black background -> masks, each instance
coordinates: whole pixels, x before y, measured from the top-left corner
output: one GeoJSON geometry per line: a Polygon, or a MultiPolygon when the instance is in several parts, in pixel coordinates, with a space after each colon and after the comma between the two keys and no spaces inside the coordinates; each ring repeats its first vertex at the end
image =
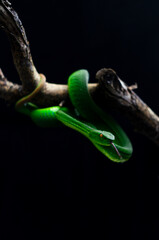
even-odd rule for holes
{"type": "MultiPolygon", "coordinates": [[[[112,240],[117,239],[159,239],[159,211],[158,207],[159,173],[159,160],[157,147],[145,137],[134,132],[133,128],[123,116],[117,116],[118,120],[124,128],[132,141],[134,149],[133,157],[125,164],[117,164],[107,159],[91,145],[89,141],[79,134],[68,128],[58,129],[41,129],[37,127],[28,119],[14,112],[14,107],[7,107],[4,101],[0,100],[1,111],[0,126],[0,151],[1,155],[0,168],[0,239],[65,239],[69,238],[78,239],[91,238],[112,240]]],[[[58,0],[48,1],[18,1],[14,0],[13,5],[24,25],[31,48],[34,63],[38,71],[45,74],[49,82],[62,83],[67,83],[68,76],[74,71],[81,68],[86,68],[90,73],[90,81],[95,82],[95,72],[104,67],[112,67],[121,78],[129,84],[137,82],[139,87],[136,93],[158,114],[158,104],[159,70],[158,66],[159,44],[159,1],[141,0],[100,0],[62,1],[58,0]]],[[[11,81],[19,83],[18,75],[13,64],[8,39],[2,30],[0,36],[0,65],[6,77],[11,81]]]]}

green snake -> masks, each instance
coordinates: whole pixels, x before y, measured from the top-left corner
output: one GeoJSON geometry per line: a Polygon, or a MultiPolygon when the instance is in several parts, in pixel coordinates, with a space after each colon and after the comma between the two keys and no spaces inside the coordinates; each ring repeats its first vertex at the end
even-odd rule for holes
{"type": "Polygon", "coordinates": [[[35,105],[29,102],[34,95],[38,92],[43,85],[45,79],[44,75],[39,75],[41,76],[41,80],[38,85],[32,93],[22,98],[17,102],[15,106],[16,110],[31,117],[35,124],[41,127],[52,127],[61,125],[65,125],[79,132],[89,139],[98,150],[111,160],[117,162],[124,162],[128,160],[131,156],[133,150],[132,145],[127,135],[114,119],[100,108],[96,104],[93,100],[89,93],[88,88],[89,74],[87,70],[81,69],[71,74],[68,79],[68,89],[69,97],[72,103],[73,108],[69,108],[61,106],[56,106],[44,108],[39,108],[35,105]]]}

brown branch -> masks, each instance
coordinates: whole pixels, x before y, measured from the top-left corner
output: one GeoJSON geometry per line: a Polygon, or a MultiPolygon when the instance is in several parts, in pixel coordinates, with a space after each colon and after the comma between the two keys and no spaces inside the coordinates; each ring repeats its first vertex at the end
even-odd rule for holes
{"type": "MultiPolygon", "coordinates": [[[[17,14],[14,10],[9,2],[4,0],[0,0],[0,26],[7,34],[10,41],[11,45],[12,54],[14,63],[19,75],[20,79],[22,83],[22,86],[18,85],[14,86],[12,82],[6,81],[5,84],[3,82],[0,91],[0,97],[5,98],[8,102],[12,103],[16,101],[16,100],[32,91],[37,85],[40,79],[39,75],[33,63],[28,40],[27,39],[24,28],[17,14]]],[[[64,99],[68,96],[67,89],[67,85],[58,85],[54,84],[46,83],[38,97],[33,101],[40,106],[45,106],[56,105],[60,103],[64,99]]],[[[92,86],[89,87],[92,89],[92,86]]]]}
{"type": "MultiPolygon", "coordinates": [[[[97,72],[96,77],[98,83],[88,85],[89,91],[92,96],[97,103],[98,104],[105,108],[110,106],[127,116],[134,126],[137,131],[145,135],[159,145],[159,117],[134,93],[133,89],[136,88],[136,85],[128,86],[122,81],[112,69],[102,69],[97,72]]],[[[11,6],[8,1],[0,0],[0,25],[6,32],[10,41],[14,63],[19,75],[22,85],[15,84],[7,80],[0,69],[0,97],[6,100],[11,104],[15,104],[18,99],[32,91],[38,84],[40,77],[33,63],[28,41],[22,24],[17,14],[11,6]]],[[[46,82],[42,90],[32,101],[39,106],[45,107],[46,106],[59,105],[63,101],[65,101],[65,105],[70,104],[68,96],[68,90],[67,85],[53,84],[46,82]]]]}
{"type": "Polygon", "coordinates": [[[131,122],[134,126],[136,131],[137,131],[143,134],[153,141],[158,145],[159,145],[159,117],[149,108],[147,104],[142,101],[141,99],[132,89],[136,88],[136,84],[130,87],[125,84],[117,75],[112,69],[102,69],[97,72],[96,77],[96,78],[99,82],[100,93],[101,93],[104,98],[103,101],[107,98],[109,99],[109,105],[113,106],[115,109],[123,113],[131,122]]]}
{"type": "Polygon", "coordinates": [[[36,85],[37,85],[40,78],[38,73],[33,63],[30,51],[29,43],[26,36],[25,31],[19,18],[17,14],[14,10],[9,2],[5,0],[1,0],[0,3],[0,26],[4,29],[7,34],[10,41],[11,45],[12,54],[14,63],[17,70],[20,78],[22,82],[23,88],[26,90],[30,90],[34,89],[36,85]]]}

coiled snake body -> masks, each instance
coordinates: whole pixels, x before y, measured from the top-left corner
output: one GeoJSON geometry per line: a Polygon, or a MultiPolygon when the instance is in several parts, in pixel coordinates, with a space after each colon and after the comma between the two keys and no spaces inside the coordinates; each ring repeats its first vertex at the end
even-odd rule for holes
{"type": "MultiPolygon", "coordinates": [[[[61,123],[79,132],[89,139],[97,149],[101,152],[111,160],[117,162],[124,162],[128,160],[131,156],[133,151],[131,142],[126,134],[114,119],[100,108],[98,107],[89,94],[87,84],[88,86],[89,75],[87,70],[82,69],[77,71],[70,75],[68,82],[68,86],[69,96],[72,103],[74,107],[74,111],[66,107],[55,106],[46,108],[40,109],[36,106],[30,103],[23,103],[28,101],[27,96],[19,100],[16,104],[16,110],[29,116],[39,126],[44,127],[48,127],[57,126],[61,123]]],[[[29,100],[32,94],[29,95],[29,100]]],[[[37,90],[35,89],[33,93],[37,90]]]]}

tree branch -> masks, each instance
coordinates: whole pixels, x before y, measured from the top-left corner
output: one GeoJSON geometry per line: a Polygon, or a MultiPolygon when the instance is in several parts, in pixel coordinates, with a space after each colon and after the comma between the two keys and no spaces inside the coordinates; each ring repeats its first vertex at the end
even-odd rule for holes
{"type": "MultiPolygon", "coordinates": [[[[103,107],[110,106],[126,115],[135,127],[137,131],[143,134],[153,141],[159,146],[159,118],[137,95],[133,90],[136,86],[127,86],[117,75],[113,69],[102,69],[97,72],[96,77],[98,83],[88,85],[89,91],[91,95],[97,103],[103,107]]],[[[28,41],[23,27],[21,21],[9,2],[5,0],[0,0],[0,26],[7,34],[10,41],[13,58],[14,63],[20,78],[22,85],[15,84],[7,80],[0,69],[0,97],[6,100],[11,104],[15,104],[18,99],[31,92],[37,85],[40,79],[39,74],[36,69],[33,62],[28,41]]],[[[68,90],[67,85],[53,84],[46,82],[42,90],[33,100],[34,103],[41,107],[58,105],[64,100],[66,105],[70,104],[68,96],[68,90]]]]}
{"type": "Polygon", "coordinates": [[[30,51],[29,43],[26,36],[25,31],[19,18],[17,14],[14,10],[9,2],[5,0],[1,0],[0,3],[0,24],[1,28],[3,28],[7,34],[10,41],[11,45],[12,54],[14,63],[17,70],[24,89],[27,90],[33,90],[38,83],[38,82],[40,78],[38,73],[33,63],[30,51]]]}
{"type": "Polygon", "coordinates": [[[123,113],[131,122],[134,126],[136,131],[137,131],[143,134],[153,141],[158,145],[159,145],[159,117],[149,108],[147,104],[142,101],[141,99],[132,89],[136,88],[136,85],[130,86],[130,87],[119,78],[115,72],[111,69],[102,69],[97,72],[96,76],[97,80],[98,78],[100,91],[104,99],[109,99],[109,105],[119,111],[123,113]]]}

